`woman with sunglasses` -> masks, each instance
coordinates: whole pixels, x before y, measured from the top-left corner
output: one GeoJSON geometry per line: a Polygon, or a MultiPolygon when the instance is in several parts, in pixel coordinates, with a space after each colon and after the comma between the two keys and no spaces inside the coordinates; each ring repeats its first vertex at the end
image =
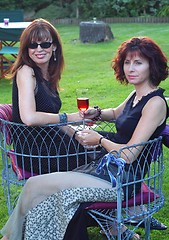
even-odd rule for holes
{"type": "MultiPolygon", "coordinates": [[[[12,100],[13,114],[13,122],[18,123],[23,123],[29,126],[37,126],[34,132],[25,139],[25,137],[22,133],[22,127],[15,132],[19,134],[20,141],[17,141],[17,136],[14,135],[15,150],[19,153],[29,154],[29,146],[23,144],[25,141],[30,143],[33,148],[32,152],[35,153],[38,151],[36,146],[41,145],[44,140],[44,147],[40,155],[46,156],[48,154],[45,149],[45,145],[51,146],[51,151],[49,155],[56,156],[57,149],[60,149],[60,155],[65,155],[73,153],[69,158],[69,171],[77,167],[77,161],[76,156],[73,156],[77,149],[82,153],[79,162],[80,165],[85,163],[85,153],[84,149],[73,136],[74,130],[70,128],[68,130],[69,135],[64,133],[64,131],[59,131],[59,135],[56,135],[57,128],[53,132],[51,131],[45,139],[37,138],[38,127],[39,126],[47,124],[66,123],[67,121],[71,122],[77,120],[82,120],[78,113],[71,114],[59,113],[61,106],[61,100],[59,94],[59,83],[64,66],[64,60],[62,46],[59,34],[53,25],[44,19],[37,19],[32,22],[23,32],[20,38],[20,46],[18,56],[12,70],[13,84],[13,96],[12,100]],[[31,143],[35,142],[35,139],[37,139],[34,145],[31,143]],[[66,150],[67,146],[69,146],[69,150],[66,150]]],[[[47,158],[41,158],[41,170],[39,167],[38,157],[33,159],[31,164],[30,159],[25,157],[23,162],[22,157],[17,156],[17,166],[27,172],[32,172],[35,174],[67,170],[67,161],[66,157],[61,159],[59,163],[59,170],[56,159],[54,158],[49,162],[47,158]]]]}

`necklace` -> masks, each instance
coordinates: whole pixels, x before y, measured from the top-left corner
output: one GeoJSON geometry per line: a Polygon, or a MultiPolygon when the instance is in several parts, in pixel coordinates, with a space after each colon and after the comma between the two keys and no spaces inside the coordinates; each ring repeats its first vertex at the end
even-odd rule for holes
{"type": "Polygon", "coordinates": [[[134,98],[132,106],[134,107],[140,102],[142,98],[148,95],[157,90],[159,89],[156,88],[150,91],[146,94],[141,96],[142,97],[138,97],[136,94],[135,97],[136,98],[134,98]]]}

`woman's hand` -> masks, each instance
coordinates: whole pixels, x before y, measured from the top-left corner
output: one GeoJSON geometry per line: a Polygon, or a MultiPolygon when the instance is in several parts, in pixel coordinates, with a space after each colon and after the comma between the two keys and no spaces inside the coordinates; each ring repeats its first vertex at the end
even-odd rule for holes
{"type": "Polygon", "coordinates": [[[85,119],[92,119],[96,116],[97,112],[98,111],[94,108],[90,108],[84,112],[83,115],[85,119]]]}
{"type": "Polygon", "coordinates": [[[86,119],[90,119],[91,120],[96,116],[97,112],[97,110],[93,108],[90,108],[84,112],[80,111],[79,112],[80,117],[83,119],[85,118],[86,119]]]}
{"type": "Polygon", "coordinates": [[[98,132],[91,130],[84,130],[77,132],[76,137],[76,138],[83,146],[87,145],[91,146],[98,145],[99,143],[100,137],[101,137],[103,136],[98,133],[98,132]]]}
{"type": "Polygon", "coordinates": [[[90,108],[84,112],[80,112],[81,117],[84,119],[88,119],[94,121],[94,122],[100,120],[101,118],[101,109],[98,107],[93,107],[95,108],[90,108]]]}

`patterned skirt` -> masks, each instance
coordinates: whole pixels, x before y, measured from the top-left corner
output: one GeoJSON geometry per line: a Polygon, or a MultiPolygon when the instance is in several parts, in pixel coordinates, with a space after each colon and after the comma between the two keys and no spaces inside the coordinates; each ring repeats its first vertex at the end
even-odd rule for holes
{"type": "Polygon", "coordinates": [[[67,189],[60,192],[52,195],[45,200],[29,211],[27,215],[23,233],[24,233],[23,240],[42,240],[46,239],[51,240],[63,240],[66,229],[68,225],[74,214],[82,202],[86,202],[105,201],[109,202],[112,201],[116,201],[117,197],[116,190],[115,188],[111,189],[93,188],[70,188],[72,189],[67,189]]]}

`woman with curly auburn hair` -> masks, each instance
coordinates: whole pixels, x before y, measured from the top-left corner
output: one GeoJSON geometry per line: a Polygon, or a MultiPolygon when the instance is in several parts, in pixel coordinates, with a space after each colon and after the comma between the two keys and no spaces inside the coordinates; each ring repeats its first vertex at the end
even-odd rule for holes
{"type": "Polygon", "coordinates": [[[148,60],[150,67],[150,82],[155,86],[159,86],[160,82],[166,79],[168,75],[168,71],[167,60],[166,56],[163,53],[161,49],[153,40],[148,37],[133,37],[133,38],[128,40],[128,41],[123,42],[120,47],[119,47],[117,56],[113,61],[113,68],[115,72],[116,79],[122,83],[126,84],[130,83],[129,82],[124,72],[123,65],[125,59],[128,53],[130,52],[131,57],[132,57],[136,54],[148,60]]]}
{"type": "MultiPolygon", "coordinates": [[[[24,233],[24,225],[30,212],[30,221],[28,226],[27,239],[43,239],[44,235],[46,239],[59,240],[63,240],[68,224],[73,218],[74,214],[78,209],[78,204],[86,202],[110,201],[116,201],[117,193],[116,187],[112,188],[111,179],[107,170],[98,173],[98,169],[103,158],[109,151],[118,151],[123,147],[141,143],[158,137],[164,129],[166,125],[166,120],[169,114],[167,102],[163,94],[164,90],[159,87],[160,82],[166,79],[168,75],[167,59],[159,47],[154,41],[147,37],[134,37],[121,44],[112,63],[112,67],[115,72],[116,79],[122,83],[133,85],[134,89],[124,101],[120,105],[115,108],[102,109],[96,108],[89,108],[84,114],[84,118],[105,121],[115,120],[116,128],[116,132],[107,137],[96,131],[86,129],[76,133],[75,138],[83,145],[101,145],[101,152],[91,164],[87,164],[68,172],[57,172],[50,174],[41,175],[29,178],[25,185],[19,198],[18,203],[8,221],[1,232],[4,235],[3,240],[21,240],[24,233]],[[51,206],[56,202],[56,206],[51,215],[55,211],[53,224],[49,225],[47,219],[48,232],[38,230],[32,222],[34,219],[39,227],[45,219],[39,222],[39,217],[43,211],[43,208],[38,210],[44,202],[44,212],[48,206],[47,213],[49,214],[51,206]],[[34,212],[33,218],[31,218],[32,209],[34,212]],[[70,207],[70,214],[66,213],[70,207]],[[56,197],[52,202],[52,196],[56,197]]],[[[143,147],[139,146],[138,148],[124,153],[125,165],[123,171],[123,183],[126,183],[126,178],[128,178],[130,185],[127,193],[123,192],[124,199],[131,198],[133,193],[133,189],[136,189],[136,195],[140,190],[141,186],[133,180],[139,180],[146,175],[147,168],[144,168],[145,160],[142,156],[143,147]]],[[[141,237],[125,226],[125,225],[121,225],[121,239],[137,240],[141,237]]],[[[29,53],[33,59],[33,48],[40,48],[41,39],[37,39],[35,34],[34,42],[28,42],[29,53]]],[[[166,229],[166,226],[152,218],[150,227],[153,229],[166,229]]],[[[117,237],[116,222],[110,230],[112,236],[117,237]]],[[[47,35],[45,41],[54,42],[47,35]]],[[[27,65],[29,76],[33,74],[27,65]]],[[[116,176],[117,169],[110,174],[116,176]]],[[[37,60],[41,63],[41,54],[37,60]]],[[[58,45],[52,44],[53,50],[58,45]]],[[[50,57],[53,53],[49,51],[50,57]]],[[[86,235],[83,239],[88,239],[86,235]]],[[[150,164],[150,161],[145,164],[150,164]]],[[[82,239],[76,237],[75,239],[82,239]]]]}

